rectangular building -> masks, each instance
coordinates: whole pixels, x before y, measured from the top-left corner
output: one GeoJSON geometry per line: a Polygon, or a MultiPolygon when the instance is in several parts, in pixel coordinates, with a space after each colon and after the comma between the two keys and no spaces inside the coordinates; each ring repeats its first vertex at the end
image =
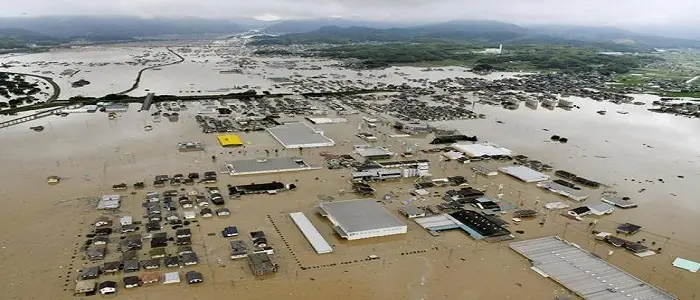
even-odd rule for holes
{"type": "Polygon", "coordinates": [[[482,158],[499,157],[505,157],[513,155],[511,150],[490,144],[482,143],[484,144],[462,143],[455,143],[450,146],[455,150],[464,153],[468,157],[473,158],[478,157],[482,158]]]}
{"type": "Polygon", "coordinates": [[[225,135],[221,135],[217,136],[217,139],[222,147],[241,146],[243,145],[243,142],[239,136],[232,134],[229,134],[225,135]]]}
{"type": "Polygon", "coordinates": [[[576,201],[584,201],[588,196],[587,194],[579,190],[574,189],[557,183],[552,181],[547,181],[536,184],[538,187],[549,190],[551,192],[556,193],[569,198],[576,201]]]}
{"type": "Polygon", "coordinates": [[[390,159],[396,154],[383,147],[355,146],[354,152],[362,158],[369,160],[385,160],[390,159]]]}
{"type": "Polygon", "coordinates": [[[103,195],[101,199],[99,201],[97,207],[98,210],[115,209],[120,207],[121,196],[119,195],[103,195]]]}
{"type": "Polygon", "coordinates": [[[549,176],[531,169],[527,167],[523,166],[515,165],[504,167],[498,169],[502,172],[516,178],[528,183],[549,180],[549,176]]]}
{"type": "Polygon", "coordinates": [[[383,207],[378,204],[375,199],[359,199],[355,200],[349,200],[320,203],[319,210],[322,215],[328,218],[336,232],[345,239],[352,240],[400,234],[405,234],[408,226],[383,207]]]}
{"type": "Polygon", "coordinates": [[[333,252],[333,249],[313,225],[307,217],[301,212],[296,212],[294,213],[290,213],[290,216],[302,233],[310,243],[314,249],[318,254],[330,253],[333,252]]]}
{"type": "Polygon", "coordinates": [[[321,147],[330,147],[335,145],[335,142],[324,135],[323,131],[312,127],[302,122],[297,122],[293,123],[290,123],[266,129],[281,145],[288,149],[310,148],[321,147]]]}
{"type": "Polygon", "coordinates": [[[265,252],[254,253],[247,255],[248,259],[252,272],[256,276],[262,276],[270,274],[277,272],[277,264],[275,264],[269,254],[265,252]]]}
{"type": "Polygon", "coordinates": [[[234,176],[239,175],[249,175],[271,173],[286,172],[319,169],[319,167],[313,167],[309,165],[300,157],[278,157],[274,158],[249,159],[245,160],[228,161],[225,163],[230,175],[234,176]]]}
{"type": "Polygon", "coordinates": [[[594,300],[618,300],[641,299],[670,300],[679,299],[675,296],[655,287],[621,270],[602,259],[588,252],[577,245],[555,236],[541,238],[510,243],[510,248],[532,261],[532,269],[538,273],[555,281],[585,299],[594,300]]]}

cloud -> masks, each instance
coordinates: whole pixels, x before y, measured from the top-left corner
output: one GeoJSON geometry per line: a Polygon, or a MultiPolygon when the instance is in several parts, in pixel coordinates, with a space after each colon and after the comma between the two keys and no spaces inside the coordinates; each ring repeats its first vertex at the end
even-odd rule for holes
{"type": "Polygon", "coordinates": [[[700,1],[696,0],[496,0],[257,0],[253,1],[235,0],[111,0],[107,1],[83,0],[0,0],[0,4],[3,9],[0,14],[4,16],[69,15],[93,15],[116,14],[146,16],[189,16],[223,18],[233,18],[262,16],[270,18],[311,18],[337,16],[359,16],[364,19],[404,21],[436,21],[456,19],[485,19],[507,21],[519,23],[563,23],[597,25],[644,24],[697,23],[696,11],[700,11],[700,1]]]}

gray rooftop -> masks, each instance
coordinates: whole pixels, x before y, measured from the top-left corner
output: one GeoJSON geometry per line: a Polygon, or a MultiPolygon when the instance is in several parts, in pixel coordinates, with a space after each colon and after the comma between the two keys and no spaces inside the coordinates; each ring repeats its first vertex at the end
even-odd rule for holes
{"type": "Polygon", "coordinates": [[[412,205],[405,205],[407,206],[400,207],[399,210],[405,214],[410,215],[416,215],[425,214],[425,211],[422,209],[412,205]]]}
{"type": "Polygon", "coordinates": [[[584,250],[578,246],[554,236],[511,243],[510,248],[531,260],[534,267],[549,275],[552,279],[584,298],[590,300],[622,300],[637,299],[654,300],[677,299],[677,297],[648,284],[584,250]]]}
{"type": "Polygon", "coordinates": [[[359,155],[363,157],[384,156],[390,156],[395,154],[387,149],[380,147],[368,147],[366,148],[360,148],[355,150],[355,152],[359,155]]]}
{"type": "Polygon", "coordinates": [[[344,232],[348,233],[387,228],[406,226],[406,224],[401,221],[395,216],[383,207],[378,204],[375,199],[359,199],[355,200],[349,200],[320,203],[320,208],[336,226],[340,227],[344,232]]]}
{"type": "Polygon", "coordinates": [[[564,196],[577,201],[581,201],[585,200],[588,196],[585,192],[568,187],[557,183],[552,181],[546,181],[538,184],[539,187],[547,189],[553,192],[564,196]]]}
{"type": "Polygon", "coordinates": [[[515,165],[510,166],[502,167],[499,170],[504,173],[517,178],[525,182],[534,182],[548,180],[549,176],[531,169],[527,167],[523,166],[515,165]]]}
{"type": "Polygon", "coordinates": [[[306,123],[300,122],[293,123],[290,123],[266,129],[280,144],[281,144],[286,148],[325,147],[334,145],[334,141],[324,136],[322,132],[315,129],[306,123]]]}
{"type": "Polygon", "coordinates": [[[629,200],[625,200],[621,197],[613,196],[606,196],[601,199],[603,202],[617,206],[623,208],[630,208],[637,207],[637,204],[636,204],[629,200]]]}
{"type": "Polygon", "coordinates": [[[314,168],[307,164],[301,158],[297,157],[282,157],[278,158],[252,159],[245,160],[227,161],[226,165],[231,175],[238,175],[255,174],[306,170],[312,169],[314,168]]]}

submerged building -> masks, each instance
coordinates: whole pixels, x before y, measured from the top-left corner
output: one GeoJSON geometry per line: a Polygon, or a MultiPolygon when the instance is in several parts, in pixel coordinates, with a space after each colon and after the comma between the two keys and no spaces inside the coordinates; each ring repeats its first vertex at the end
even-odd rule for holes
{"type": "Polygon", "coordinates": [[[266,130],[283,146],[287,149],[311,148],[320,147],[330,147],[335,145],[335,142],[324,135],[323,131],[312,127],[305,123],[301,122],[294,123],[290,123],[270,128],[266,130]]]}
{"type": "Polygon", "coordinates": [[[378,204],[375,199],[356,199],[321,203],[319,207],[319,212],[331,222],[335,231],[343,238],[353,240],[376,237],[400,234],[405,234],[408,226],[383,207],[378,204]]]}

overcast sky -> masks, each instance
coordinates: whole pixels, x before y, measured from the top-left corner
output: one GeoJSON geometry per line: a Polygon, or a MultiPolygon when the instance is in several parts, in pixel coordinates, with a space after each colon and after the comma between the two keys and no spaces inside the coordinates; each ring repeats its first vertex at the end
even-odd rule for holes
{"type": "Polygon", "coordinates": [[[435,21],[457,19],[485,19],[507,21],[519,23],[554,23],[604,25],[673,24],[685,23],[700,24],[700,0],[253,0],[49,0],[0,0],[0,16],[77,15],[134,15],[146,17],[169,16],[190,16],[224,18],[252,17],[279,18],[285,19],[331,17],[357,18],[378,20],[435,21]]]}

